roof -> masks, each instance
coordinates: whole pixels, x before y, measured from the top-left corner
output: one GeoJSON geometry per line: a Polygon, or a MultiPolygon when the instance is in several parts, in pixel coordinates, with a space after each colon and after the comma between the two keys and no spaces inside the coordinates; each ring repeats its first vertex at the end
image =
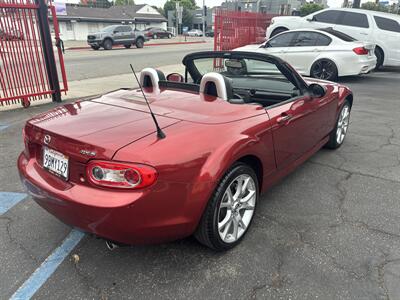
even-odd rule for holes
{"type": "Polygon", "coordinates": [[[112,6],[109,8],[96,8],[80,6],[72,5],[66,5],[67,15],[59,15],[57,19],[64,20],[70,20],[93,21],[105,21],[112,22],[131,21],[135,19],[143,20],[160,21],[167,21],[163,15],[159,14],[149,14],[137,13],[140,9],[147,5],[145,4],[139,4],[141,5],[118,6],[112,6]]]}
{"type": "Polygon", "coordinates": [[[327,8],[324,10],[333,10],[346,11],[358,13],[364,13],[368,15],[385,17],[388,18],[400,20],[400,16],[396,14],[392,13],[385,12],[379,11],[375,11],[358,8],[327,8]]]}

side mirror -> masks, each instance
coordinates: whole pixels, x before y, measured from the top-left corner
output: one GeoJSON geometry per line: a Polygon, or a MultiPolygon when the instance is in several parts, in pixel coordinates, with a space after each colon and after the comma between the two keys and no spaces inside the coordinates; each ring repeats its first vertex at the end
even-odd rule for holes
{"type": "Polygon", "coordinates": [[[326,89],[322,86],[318,84],[314,83],[309,85],[309,90],[313,98],[319,98],[324,97],[326,93],[326,89]]]}
{"type": "Polygon", "coordinates": [[[181,74],[177,73],[171,73],[166,76],[167,81],[176,82],[184,82],[184,78],[181,74]]]}

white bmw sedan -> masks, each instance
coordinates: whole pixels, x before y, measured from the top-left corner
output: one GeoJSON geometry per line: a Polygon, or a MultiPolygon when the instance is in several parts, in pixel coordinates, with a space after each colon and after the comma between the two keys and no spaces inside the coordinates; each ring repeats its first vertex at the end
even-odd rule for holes
{"type": "Polygon", "coordinates": [[[276,56],[286,61],[294,67],[297,71],[303,75],[326,80],[335,81],[340,76],[344,76],[364,74],[369,72],[375,68],[377,59],[374,53],[375,45],[371,43],[361,42],[343,33],[329,28],[316,30],[312,29],[302,29],[285,31],[273,37],[266,42],[260,45],[248,45],[234,50],[264,53],[276,56]]]}

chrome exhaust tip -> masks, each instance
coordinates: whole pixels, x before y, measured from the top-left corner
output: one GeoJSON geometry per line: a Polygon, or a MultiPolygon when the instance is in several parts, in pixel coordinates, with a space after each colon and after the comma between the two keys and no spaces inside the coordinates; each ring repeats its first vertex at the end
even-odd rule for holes
{"type": "Polygon", "coordinates": [[[107,240],[105,243],[106,243],[107,248],[111,251],[116,249],[120,247],[116,244],[112,242],[107,240]]]}

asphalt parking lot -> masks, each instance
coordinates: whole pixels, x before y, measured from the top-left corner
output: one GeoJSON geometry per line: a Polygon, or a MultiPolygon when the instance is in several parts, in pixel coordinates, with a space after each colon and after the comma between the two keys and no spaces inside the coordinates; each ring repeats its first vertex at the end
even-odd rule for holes
{"type": "Polygon", "coordinates": [[[400,95],[399,91],[400,69],[388,69],[368,76],[347,78],[340,81],[353,89],[355,96],[349,131],[344,145],[336,151],[322,150],[292,174],[262,196],[253,225],[242,244],[227,253],[214,253],[190,238],[168,244],[122,248],[111,251],[106,248],[104,241],[88,235],[81,235],[51,216],[23,194],[16,168],[16,159],[22,148],[21,132],[25,119],[49,108],[54,104],[0,113],[0,215],[0,299],[7,299],[13,295],[33,295],[34,299],[225,299],[400,299],[400,95]]]}

